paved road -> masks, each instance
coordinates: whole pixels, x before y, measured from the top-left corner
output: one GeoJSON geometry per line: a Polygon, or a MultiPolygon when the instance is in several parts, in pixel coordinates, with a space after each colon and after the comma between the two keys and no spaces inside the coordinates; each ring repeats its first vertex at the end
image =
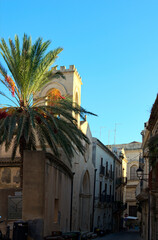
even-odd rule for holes
{"type": "Polygon", "coordinates": [[[121,232],[119,233],[108,234],[108,235],[102,237],[98,237],[97,240],[142,240],[144,239],[140,238],[140,236],[138,232],[121,232]]]}

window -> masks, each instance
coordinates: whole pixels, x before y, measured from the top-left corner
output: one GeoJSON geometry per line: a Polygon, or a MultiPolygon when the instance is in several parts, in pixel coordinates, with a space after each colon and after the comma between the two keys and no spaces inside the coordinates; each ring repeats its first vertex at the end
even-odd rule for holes
{"type": "Polygon", "coordinates": [[[48,105],[52,105],[53,104],[53,100],[57,100],[61,98],[62,98],[61,95],[61,93],[58,89],[54,88],[50,90],[47,94],[47,98],[48,100],[47,101],[48,105]]]}
{"type": "Polygon", "coordinates": [[[100,228],[100,216],[98,216],[97,221],[97,227],[100,228]]]}
{"type": "Polygon", "coordinates": [[[105,197],[107,194],[107,184],[105,184],[105,197]]]}
{"type": "Polygon", "coordinates": [[[59,199],[55,199],[54,204],[54,223],[57,223],[58,222],[58,218],[59,204],[59,199]]]}
{"type": "Polygon", "coordinates": [[[137,176],[136,171],[138,167],[136,165],[132,165],[134,166],[131,166],[130,171],[130,179],[133,180],[138,180],[137,176]]]}
{"type": "Polygon", "coordinates": [[[132,216],[137,217],[137,206],[129,206],[129,216],[132,216]]]}
{"type": "Polygon", "coordinates": [[[108,162],[106,162],[106,175],[108,175],[108,162]]]}
{"type": "Polygon", "coordinates": [[[118,176],[118,168],[116,166],[116,180],[118,176]]]}
{"type": "Polygon", "coordinates": [[[112,174],[112,163],[110,166],[110,177],[112,178],[113,177],[112,174]]]}
{"type": "Polygon", "coordinates": [[[101,166],[103,166],[103,158],[101,158],[101,166]]]}
{"type": "Polygon", "coordinates": [[[101,202],[101,198],[102,188],[102,182],[100,182],[99,193],[99,199],[101,202]]]}

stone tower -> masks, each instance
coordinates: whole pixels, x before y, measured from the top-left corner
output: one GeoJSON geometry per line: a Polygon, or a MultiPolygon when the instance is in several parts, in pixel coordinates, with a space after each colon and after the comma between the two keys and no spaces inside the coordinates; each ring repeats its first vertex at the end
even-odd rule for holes
{"type": "MultiPolygon", "coordinates": [[[[67,70],[65,66],[61,66],[60,68],[60,72],[62,72],[65,78],[65,79],[61,77],[57,79],[53,79],[52,81],[45,85],[43,89],[41,91],[38,96],[40,97],[47,96],[48,92],[52,89],[58,89],[60,92],[62,96],[68,95],[72,97],[73,102],[76,102],[80,107],[81,103],[81,87],[82,83],[81,78],[77,70],[74,65],[70,65],[68,69],[67,70]]],[[[80,123],[80,119],[79,116],[76,115],[75,117],[78,121],[78,127],[80,123]]],[[[58,70],[56,69],[55,71],[57,72],[58,70]]]]}
{"type": "MultiPolygon", "coordinates": [[[[86,150],[84,155],[75,153],[74,158],[73,156],[71,170],[74,174],[73,179],[73,184],[72,195],[73,197],[72,202],[71,223],[70,229],[73,231],[90,231],[90,228],[92,228],[93,201],[93,196],[94,174],[94,167],[92,161],[92,136],[90,130],[89,125],[86,119],[80,122],[80,115],[73,115],[77,120],[78,126],[84,134],[88,137],[90,141],[90,145],[86,144],[86,150]]],[[[62,72],[65,78],[65,79],[61,77],[56,79],[52,79],[52,81],[44,86],[41,90],[38,96],[41,97],[48,96],[49,92],[55,89],[59,90],[62,96],[68,95],[72,97],[73,102],[76,102],[80,107],[81,103],[81,87],[82,83],[81,78],[77,70],[74,65],[70,65],[68,69],[64,66],[60,66],[60,72],[62,72]]],[[[65,161],[65,156],[61,154],[61,158],[64,163],[65,161]]],[[[55,71],[58,72],[57,68],[55,71]]]]}

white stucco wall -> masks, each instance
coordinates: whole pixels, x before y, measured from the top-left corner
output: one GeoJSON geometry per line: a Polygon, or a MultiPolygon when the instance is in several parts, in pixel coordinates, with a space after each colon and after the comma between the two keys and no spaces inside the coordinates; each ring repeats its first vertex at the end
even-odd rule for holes
{"type": "Polygon", "coordinates": [[[95,190],[95,198],[94,219],[94,229],[95,227],[106,230],[111,230],[112,228],[112,202],[110,201],[100,202],[100,182],[102,182],[102,187],[101,192],[105,194],[105,184],[107,184],[107,195],[110,195],[110,185],[111,187],[111,196],[114,196],[114,184],[113,179],[108,178],[110,177],[105,177],[106,172],[106,164],[108,161],[108,172],[110,169],[111,164],[112,166],[112,172],[114,172],[114,157],[112,153],[110,155],[110,150],[106,147],[99,141],[95,138],[93,138],[93,161],[95,164],[95,169],[97,169],[96,173],[95,190]],[[103,159],[102,162],[102,166],[104,166],[105,168],[105,174],[103,175],[100,174],[101,158],[103,159]]]}

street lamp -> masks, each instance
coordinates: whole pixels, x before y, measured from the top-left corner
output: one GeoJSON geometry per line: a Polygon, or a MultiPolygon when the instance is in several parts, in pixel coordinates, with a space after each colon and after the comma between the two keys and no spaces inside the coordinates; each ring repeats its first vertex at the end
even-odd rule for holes
{"type": "Polygon", "coordinates": [[[148,177],[146,178],[143,177],[145,176],[149,176],[149,174],[144,174],[144,173],[143,169],[139,166],[140,167],[136,170],[137,176],[139,179],[140,180],[144,181],[148,181],[148,177]]]}
{"type": "Polygon", "coordinates": [[[140,180],[142,180],[143,174],[143,169],[140,167],[136,170],[137,176],[139,179],[140,180]]]}

